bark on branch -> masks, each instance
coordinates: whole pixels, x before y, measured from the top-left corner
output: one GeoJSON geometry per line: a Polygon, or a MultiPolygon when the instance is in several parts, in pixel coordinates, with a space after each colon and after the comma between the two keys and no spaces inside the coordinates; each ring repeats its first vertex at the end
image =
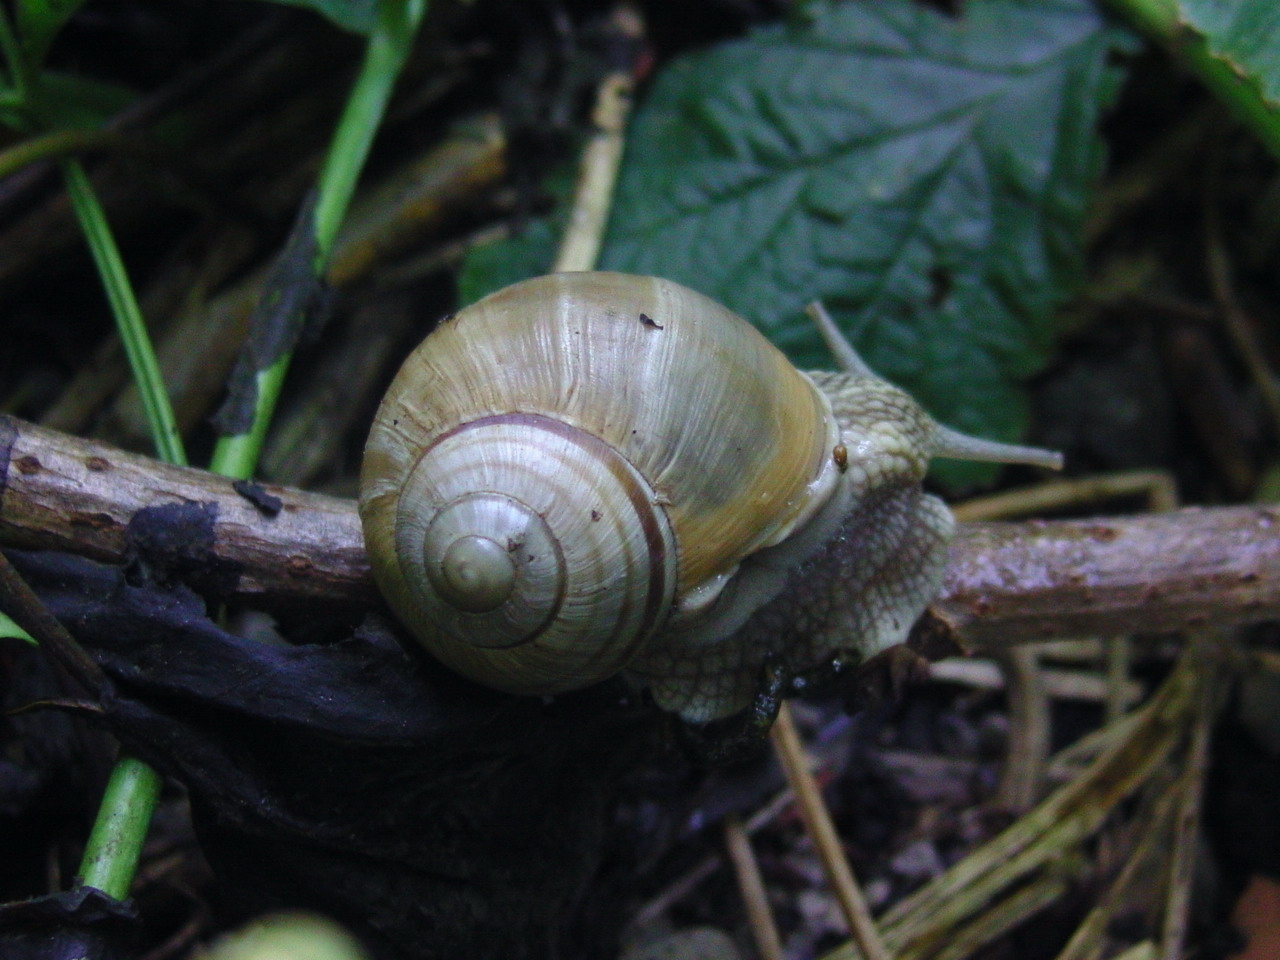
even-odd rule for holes
{"type": "MultiPolygon", "coordinates": [[[[1237,624],[1280,617],[1280,508],[1236,507],[1180,510],[1172,513],[1071,521],[965,524],[956,536],[944,591],[931,609],[965,646],[996,645],[1054,637],[1170,630],[1192,626],[1237,624]]],[[[136,544],[140,518],[167,505],[199,506],[209,521],[204,536],[182,546],[190,553],[192,574],[207,590],[231,602],[269,610],[360,607],[377,604],[354,502],[282,487],[264,486],[282,504],[272,516],[224,478],[195,469],[177,467],[0,415],[0,546],[61,550],[111,562],[124,562],[136,544]]]]}
{"type": "Polygon", "coordinates": [[[265,609],[330,605],[345,607],[377,603],[354,502],[266,484],[262,489],[281,500],[280,510],[272,517],[235,489],[230,479],[195,469],[173,466],[110,446],[42,428],[8,416],[0,416],[0,545],[64,551],[115,564],[127,560],[135,543],[140,512],[167,505],[204,505],[212,520],[211,541],[190,544],[193,566],[208,565],[206,586],[232,602],[265,609]]]}

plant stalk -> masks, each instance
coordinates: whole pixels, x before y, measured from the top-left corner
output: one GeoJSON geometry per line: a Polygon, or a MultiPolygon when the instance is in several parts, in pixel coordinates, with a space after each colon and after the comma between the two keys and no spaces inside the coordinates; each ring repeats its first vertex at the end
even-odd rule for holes
{"type": "Polygon", "coordinates": [[[81,885],[94,887],[119,900],[127,898],[141,855],[142,850],[162,785],[162,778],[154,769],[136,758],[123,756],[118,761],[110,776],[97,819],[89,837],[80,870],[81,885]]]}
{"type": "MultiPolygon", "coordinates": [[[[416,32],[426,12],[427,0],[390,0],[381,4],[378,24],[370,38],[365,57],[329,148],[318,182],[313,222],[316,256],[312,267],[317,283],[323,277],[339,228],[344,219],[373,140],[402,67],[411,50],[416,32]]],[[[269,366],[256,372],[256,387],[252,425],[247,432],[220,437],[211,462],[212,471],[245,480],[255,472],[268,426],[273,415],[292,355],[291,350],[273,360],[269,366]]],[[[277,296],[280,291],[268,288],[263,297],[277,296]]]]}
{"type": "MultiPolygon", "coordinates": [[[[426,0],[386,0],[381,6],[379,25],[370,39],[364,62],[341,120],[320,179],[314,226],[319,252],[314,268],[317,278],[321,275],[396,79],[412,45],[412,39],[425,12],[426,0]]],[[[63,162],[67,183],[116,315],[129,321],[121,323],[122,339],[141,392],[162,459],[182,465],[186,459],[140,314],[104,215],[78,162],[63,162]]],[[[127,897],[162,783],[160,776],[143,762],[124,756],[113,771],[82,864],[83,882],[118,898],[127,897]]],[[[252,428],[246,433],[221,439],[212,461],[213,472],[246,479],[253,474],[288,365],[287,353],[258,374],[257,395],[252,428]]]]}

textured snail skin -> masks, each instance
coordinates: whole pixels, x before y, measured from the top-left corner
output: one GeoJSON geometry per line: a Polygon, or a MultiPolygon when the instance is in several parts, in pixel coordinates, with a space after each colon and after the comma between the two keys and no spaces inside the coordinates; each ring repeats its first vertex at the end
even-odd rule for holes
{"type": "Polygon", "coordinates": [[[447,319],[408,357],[375,418],[362,469],[360,511],[375,578],[393,610],[435,657],[480,683],[519,693],[558,693],[623,673],[650,690],[657,704],[695,723],[727,716],[751,704],[767,660],[779,658],[796,671],[821,666],[834,656],[864,658],[902,641],[940,585],[953,521],[945,506],[920,488],[933,454],[1052,463],[1047,453],[966,438],[935,424],[907,394],[872,374],[825,320],[818,321],[847,372],[801,374],[748,323],[702,295],[662,279],[608,273],[542,276],[504,289],[447,319]]]}
{"type": "Polygon", "coordinates": [[[907,394],[880,380],[842,373],[810,372],[811,377],[830,399],[847,453],[847,469],[826,508],[794,542],[759,553],[745,561],[736,578],[738,591],[756,593],[736,603],[723,595],[721,609],[738,608],[728,623],[702,623],[655,638],[628,667],[650,688],[657,703],[697,723],[737,712],[752,701],[766,659],[774,655],[796,670],[813,669],[838,656],[855,663],[903,641],[923,609],[940,589],[954,520],[942,501],[921,491],[934,426],[907,394]]]}

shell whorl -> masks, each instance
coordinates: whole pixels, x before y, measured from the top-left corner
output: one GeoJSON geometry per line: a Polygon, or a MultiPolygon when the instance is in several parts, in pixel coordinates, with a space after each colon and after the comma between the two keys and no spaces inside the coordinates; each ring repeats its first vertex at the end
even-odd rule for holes
{"type": "Polygon", "coordinates": [[[632,466],[592,434],[545,416],[515,413],[478,418],[440,436],[423,449],[400,494],[396,508],[395,541],[403,578],[425,586],[412,597],[418,612],[440,635],[432,651],[465,673],[482,669],[487,682],[505,689],[550,692],[575,686],[581,676],[610,676],[666,615],[676,588],[676,553],[672,530],[647,483],[632,466]],[[522,647],[518,662],[496,651],[522,647]]]}
{"type": "Polygon", "coordinates": [[[407,360],[376,417],[362,471],[360,507],[375,577],[394,611],[440,660],[481,682],[515,692],[550,693],[587,685],[614,674],[672,620],[696,615],[713,601],[745,557],[786,537],[829,497],[837,481],[829,453],[838,436],[828,400],[752,327],[726,309],[680,285],[654,278],[596,273],[543,276],[500,291],[441,324],[407,360]]]}

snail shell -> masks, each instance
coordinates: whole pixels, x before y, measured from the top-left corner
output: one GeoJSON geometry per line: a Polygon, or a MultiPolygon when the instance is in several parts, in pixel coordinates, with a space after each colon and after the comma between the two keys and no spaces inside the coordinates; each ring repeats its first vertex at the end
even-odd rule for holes
{"type": "Polygon", "coordinates": [[[589,684],[617,673],[646,641],[673,618],[708,605],[743,557],[782,539],[828,495],[838,475],[828,456],[838,429],[826,398],[752,327],[703,295],[664,280],[607,273],[551,275],[511,286],[445,320],[405,362],[376,416],[362,473],[361,514],[377,580],[392,607],[436,657],[463,673],[512,692],[552,693],[589,684]]]}
{"type": "MultiPolygon", "coordinates": [[[[935,425],[906,394],[874,376],[841,340],[833,347],[849,372],[810,376],[797,370],[750,325],[716,302],[668,280],[611,273],[568,273],[541,277],[506,288],[444,320],[409,357],[388,390],[371,431],[361,477],[360,511],[375,578],[393,610],[433,655],[470,678],[510,692],[549,694],[589,685],[626,669],[652,688],[659,704],[698,721],[733,712],[749,703],[759,669],[780,621],[809,625],[806,655],[852,645],[870,652],[899,641],[939,585],[951,520],[943,504],[918,489],[931,454],[1005,458],[1028,451],[967,439],[935,425]],[[785,598],[806,596],[802,565],[845,542],[856,526],[855,562],[835,561],[818,578],[848,573],[874,595],[871,621],[831,617],[816,625],[785,598]],[[876,503],[889,511],[883,530],[868,522],[876,503]]],[[[848,576],[827,595],[848,593],[848,576]]]]}

